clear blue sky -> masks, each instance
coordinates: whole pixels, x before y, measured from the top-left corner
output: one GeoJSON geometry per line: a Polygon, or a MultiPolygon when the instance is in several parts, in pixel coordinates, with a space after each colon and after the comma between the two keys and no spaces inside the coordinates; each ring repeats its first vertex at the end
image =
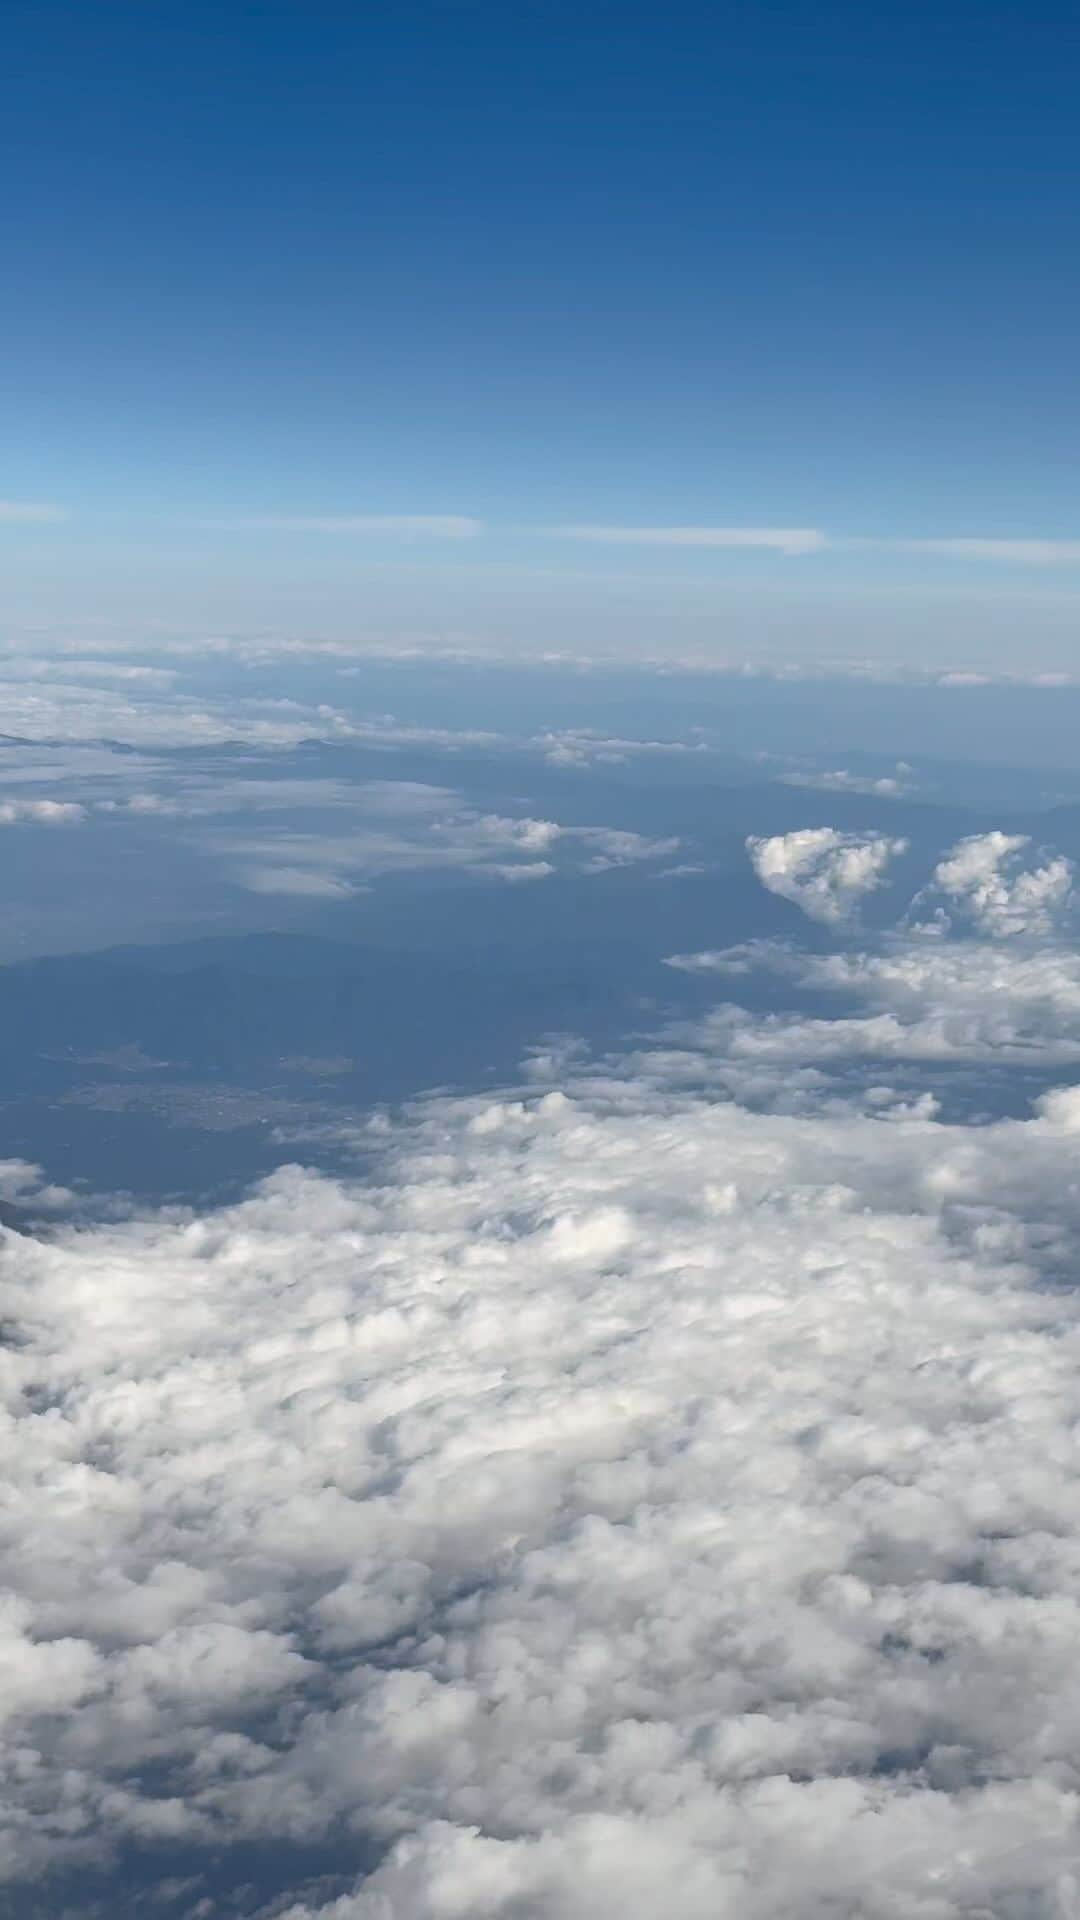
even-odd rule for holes
{"type": "Polygon", "coordinates": [[[426,5],[297,1],[54,5],[8,3],[0,107],[15,188],[3,213],[5,422],[0,536],[12,619],[291,624],[309,631],[445,631],[526,645],[710,643],[933,648],[953,621],[968,653],[1037,635],[1049,654],[1070,646],[1080,602],[1080,519],[1075,482],[1080,251],[1080,20],[1074,8],[1003,5],[426,5]],[[431,524],[317,526],[371,517],[431,524]],[[904,546],[963,539],[986,548],[904,546]]]}

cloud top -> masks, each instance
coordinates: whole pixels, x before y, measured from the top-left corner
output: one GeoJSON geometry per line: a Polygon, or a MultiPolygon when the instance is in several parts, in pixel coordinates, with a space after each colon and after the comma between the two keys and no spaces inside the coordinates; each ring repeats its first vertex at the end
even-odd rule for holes
{"type": "Polygon", "coordinates": [[[806,828],[771,837],[749,837],[746,848],[758,878],[767,889],[793,902],[810,918],[831,926],[848,922],[861,899],[882,885],[888,862],[907,847],[905,840],[878,834],[860,836],[828,828],[806,828]]]}
{"type": "Polygon", "coordinates": [[[1074,870],[1071,861],[1061,855],[1047,856],[1040,866],[1023,865],[1031,838],[997,831],[966,837],[956,844],[934,870],[932,885],[982,933],[995,938],[1049,934],[1073,902],[1074,870]]]}
{"type": "Polygon", "coordinates": [[[185,1858],[184,1912],[232,1914],[257,1851],[272,1844],[289,1913],[332,1920],[566,1920],[619,1910],[630,1920],[780,1920],[1049,1911],[1074,1858],[1077,1575],[1080,1314],[1074,1297],[1029,1285],[1052,1222],[1071,1207],[1076,1097],[1045,1100],[1033,1119],[964,1130],[917,1111],[888,1125],[833,1098],[799,1119],[671,1094],[641,1071],[530,1100],[437,1102],[385,1146],[378,1184],[335,1182],[286,1168],[241,1205],[198,1219],[157,1217],[6,1243],[5,1284],[9,1603],[2,1620],[8,1776],[0,1827],[0,1869],[9,1882],[114,1864],[122,1885],[163,1846],[185,1858]],[[344,1876],[304,1891],[310,1849],[330,1839],[344,1876]]]}

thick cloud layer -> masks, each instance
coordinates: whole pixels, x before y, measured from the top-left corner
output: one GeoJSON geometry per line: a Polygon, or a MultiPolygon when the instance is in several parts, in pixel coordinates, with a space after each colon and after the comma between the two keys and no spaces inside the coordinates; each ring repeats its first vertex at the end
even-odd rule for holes
{"type": "Polygon", "coordinates": [[[807,828],[765,838],[750,837],[746,847],[759,880],[768,890],[792,901],[810,918],[833,926],[849,920],[860,899],[881,885],[888,862],[906,848],[906,841],[879,834],[859,836],[828,828],[807,828]]]}
{"type": "Polygon", "coordinates": [[[7,1242],[5,1253],[6,1714],[0,1867],[17,1884],[77,1866],[124,1874],[182,1854],[187,1885],[167,1910],[211,1920],[241,1907],[253,1849],[275,1847],[285,1911],[326,1920],[655,1920],[812,1920],[1070,1916],[1077,1902],[1080,1578],[1080,1313],[1058,1281],[1075,1245],[1080,1094],[1063,1088],[1025,1121],[952,1128],[919,1111],[879,1120],[828,1090],[806,1115],[762,1113],[680,1092],[658,1056],[526,1101],[431,1103],[403,1132],[371,1132],[385,1157],[379,1183],[348,1186],[287,1168],[242,1205],[207,1218],[161,1217],[7,1242]],[[305,1887],[315,1844],[351,1873],[305,1887]]]}

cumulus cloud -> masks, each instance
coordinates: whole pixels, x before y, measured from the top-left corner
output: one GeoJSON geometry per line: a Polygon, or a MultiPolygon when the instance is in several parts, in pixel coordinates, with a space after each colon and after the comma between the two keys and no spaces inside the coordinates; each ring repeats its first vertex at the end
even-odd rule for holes
{"type": "Polygon", "coordinates": [[[750,860],[763,887],[795,903],[810,918],[833,926],[849,919],[860,900],[883,883],[885,869],[892,858],[906,849],[907,841],[879,834],[863,835],[844,833],[832,828],[808,828],[766,838],[750,837],[746,842],[750,860]]]}
{"type": "Polygon", "coordinates": [[[935,868],[931,888],[945,895],[982,933],[997,937],[1047,934],[1072,903],[1074,870],[1071,862],[1062,855],[1048,856],[1042,865],[1025,867],[1022,860],[1031,844],[1029,837],[994,831],[961,839],[935,868]]]}
{"type": "Polygon", "coordinates": [[[635,1067],[525,1099],[435,1101],[405,1130],[368,1132],[384,1163],[370,1185],[283,1169],[243,1204],[200,1218],[164,1215],[6,1243],[4,1279],[8,1606],[2,1620],[6,1723],[0,1869],[9,1883],[111,1865],[119,1887],[162,1846],[185,1859],[186,1910],[209,1919],[236,1911],[258,1847],[275,1846],[275,1913],[348,1920],[574,1920],[619,1911],[632,1920],[813,1920],[856,1910],[868,1920],[969,1920],[974,1913],[1067,1913],[1076,1858],[1080,1487],[1080,1306],[1037,1283],[1079,1208],[1072,1176],[1080,1095],[1061,1088],[1028,1121],[946,1127],[925,1107],[883,1121],[835,1102],[802,1117],[765,1114],[679,1092],[635,1067]],[[312,1848],[332,1837],[339,1878],[304,1890],[312,1848]]]}

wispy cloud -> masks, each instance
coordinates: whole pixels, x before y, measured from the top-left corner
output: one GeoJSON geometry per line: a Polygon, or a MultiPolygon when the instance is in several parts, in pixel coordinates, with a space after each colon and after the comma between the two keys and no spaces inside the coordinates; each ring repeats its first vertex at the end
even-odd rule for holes
{"type": "Polygon", "coordinates": [[[319,515],[248,516],[203,522],[204,526],[223,531],[269,531],[337,534],[349,536],[402,536],[407,538],[472,539],[484,531],[483,522],[470,516],[443,514],[405,514],[401,515],[319,515]]]}
{"type": "Polygon", "coordinates": [[[66,511],[54,503],[28,502],[0,499],[0,524],[22,524],[55,523],[67,519],[66,511]]]}
{"type": "Polygon", "coordinates": [[[586,524],[559,525],[541,530],[567,539],[613,545],[728,551],[755,550],[793,556],[833,552],[880,551],[1031,567],[1048,567],[1080,564],[1080,539],[1052,539],[1028,537],[952,536],[901,537],[834,534],[816,527],[675,525],[669,526],[586,524]]]}
{"type": "Polygon", "coordinates": [[[549,528],[548,532],[570,539],[608,544],[725,550],[748,549],[774,551],[790,555],[813,553],[822,550],[831,544],[826,534],[815,528],[688,526],[628,526],[577,524],[549,528]]]}

